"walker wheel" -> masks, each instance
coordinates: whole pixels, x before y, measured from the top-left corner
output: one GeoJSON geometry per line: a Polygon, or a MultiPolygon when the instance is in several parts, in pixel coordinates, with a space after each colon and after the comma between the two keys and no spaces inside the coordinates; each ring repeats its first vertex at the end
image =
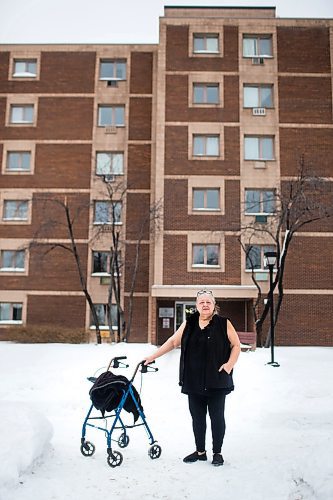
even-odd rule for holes
{"type": "Polygon", "coordinates": [[[94,444],[88,441],[86,441],[82,444],[81,445],[80,450],[83,455],[86,456],[91,456],[93,455],[95,451],[95,447],[94,444]]]}
{"type": "Polygon", "coordinates": [[[151,459],[156,459],[160,457],[161,455],[162,450],[160,446],[155,444],[149,448],[148,453],[151,459]]]}
{"type": "Polygon", "coordinates": [[[124,431],[120,436],[118,440],[118,444],[120,448],[124,448],[128,446],[129,442],[129,437],[124,431]]]}
{"type": "Polygon", "coordinates": [[[123,460],[123,455],[119,452],[115,451],[109,453],[107,459],[108,465],[113,468],[121,465],[121,464],[123,460]]]}

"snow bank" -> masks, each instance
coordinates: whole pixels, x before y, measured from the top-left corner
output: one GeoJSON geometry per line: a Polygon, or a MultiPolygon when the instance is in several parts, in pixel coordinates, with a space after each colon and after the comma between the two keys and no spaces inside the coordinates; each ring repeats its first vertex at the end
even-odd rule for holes
{"type": "Polygon", "coordinates": [[[21,474],[28,471],[47,448],[52,436],[52,428],[51,424],[44,415],[34,409],[29,405],[18,402],[7,402],[2,401],[0,404],[0,465],[0,498],[5,500],[5,495],[7,490],[18,484],[21,474]]]}

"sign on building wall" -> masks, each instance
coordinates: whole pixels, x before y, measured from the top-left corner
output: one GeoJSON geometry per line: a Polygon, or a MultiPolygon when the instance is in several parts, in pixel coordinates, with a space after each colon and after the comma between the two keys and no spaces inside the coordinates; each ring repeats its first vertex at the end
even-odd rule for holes
{"type": "Polygon", "coordinates": [[[170,327],[170,318],[163,318],[163,320],[162,325],[163,329],[169,329],[170,327]]]}
{"type": "Polygon", "coordinates": [[[159,318],[173,318],[174,316],[174,309],[172,308],[164,307],[166,308],[161,307],[163,308],[159,308],[159,318]]]}

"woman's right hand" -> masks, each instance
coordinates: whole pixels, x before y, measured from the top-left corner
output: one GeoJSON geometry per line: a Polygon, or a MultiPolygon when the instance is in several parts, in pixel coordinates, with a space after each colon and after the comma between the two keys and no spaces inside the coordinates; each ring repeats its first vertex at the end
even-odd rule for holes
{"type": "Polygon", "coordinates": [[[155,358],[152,354],[151,356],[148,356],[144,358],[144,365],[148,365],[150,363],[155,360],[155,358]]]}

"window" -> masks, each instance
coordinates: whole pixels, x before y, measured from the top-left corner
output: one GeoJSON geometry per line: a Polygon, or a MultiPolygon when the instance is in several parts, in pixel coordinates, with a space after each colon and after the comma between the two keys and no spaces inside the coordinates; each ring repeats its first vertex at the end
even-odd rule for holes
{"type": "Polygon", "coordinates": [[[124,153],[116,152],[118,153],[112,152],[98,152],[96,158],[96,175],[107,175],[111,174],[115,175],[119,175],[123,174],[123,167],[124,153]]]}
{"type": "Polygon", "coordinates": [[[219,83],[193,83],[193,104],[219,104],[219,83]]]}
{"type": "Polygon", "coordinates": [[[93,274],[108,274],[109,268],[109,260],[110,252],[103,252],[93,251],[93,268],[92,270],[93,274]]]}
{"type": "Polygon", "coordinates": [[[246,245],[246,270],[266,270],[269,268],[264,266],[264,253],[271,251],[276,251],[275,247],[271,245],[246,245]]]}
{"type": "Polygon", "coordinates": [[[22,323],[22,308],[23,304],[21,303],[0,302],[0,323],[22,323]]]}
{"type": "MultiPolygon", "coordinates": [[[[111,253],[106,251],[93,251],[92,272],[93,275],[110,275],[110,263],[111,253]]],[[[119,275],[122,266],[121,257],[121,251],[117,251],[119,252],[114,254],[114,261],[113,265],[114,273],[116,277],[119,271],[119,275]],[[115,261],[117,256],[117,262],[115,261]],[[118,267],[118,272],[117,271],[118,267]]]]}
{"type": "Polygon", "coordinates": [[[219,156],[219,135],[193,135],[193,156],[219,156]]]}
{"type": "Polygon", "coordinates": [[[263,36],[259,36],[256,35],[252,36],[243,36],[243,57],[272,57],[272,37],[269,35],[263,36]]]}
{"type": "Polygon", "coordinates": [[[271,214],[275,212],[275,190],[257,190],[245,189],[245,214],[271,214]]]}
{"type": "Polygon", "coordinates": [[[34,120],[34,106],[29,104],[30,105],[11,105],[10,110],[10,123],[13,124],[32,124],[34,120]]]}
{"type": "Polygon", "coordinates": [[[100,80],[126,80],[126,60],[101,60],[100,65],[100,80]]]}
{"type": "Polygon", "coordinates": [[[220,246],[217,244],[192,244],[192,266],[202,266],[207,267],[212,266],[219,267],[219,256],[220,246]]]}
{"type": "Polygon", "coordinates": [[[15,272],[20,271],[18,272],[24,271],[25,265],[25,250],[1,250],[0,261],[1,266],[0,267],[1,271],[15,272]]]}
{"type": "Polygon", "coordinates": [[[193,191],[193,210],[220,210],[220,189],[207,189],[198,189],[194,188],[193,191]]]}
{"type": "Polygon", "coordinates": [[[28,200],[4,200],[3,220],[28,220],[28,200]]]}
{"type": "Polygon", "coordinates": [[[35,78],[37,75],[37,60],[35,59],[15,59],[14,62],[13,73],[13,77],[17,78],[21,77],[30,78],[35,78]]]}
{"type": "Polygon", "coordinates": [[[99,224],[112,224],[114,221],[114,224],[121,224],[121,220],[122,204],[121,202],[101,201],[95,201],[94,219],[94,223],[99,224]]]}
{"type": "Polygon", "coordinates": [[[273,107],[273,85],[244,85],[244,108],[254,108],[258,107],[271,108],[273,107]]]}
{"type": "Polygon", "coordinates": [[[31,152],[27,151],[11,151],[7,153],[6,171],[30,171],[31,165],[31,152]]]}
{"type": "Polygon", "coordinates": [[[274,137],[263,136],[259,137],[245,136],[244,144],[245,156],[245,160],[274,160],[274,137]]]}
{"type": "Polygon", "coordinates": [[[125,122],[125,106],[112,106],[102,105],[98,107],[98,126],[124,126],[125,122]]]}
{"type": "MultiPolygon", "coordinates": [[[[95,311],[96,311],[100,327],[107,327],[108,325],[108,317],[109,311],[110,309],[108,304],[94,304],[95,311]]],[[[111,322],[112,328],[118,329],[117,328],[117,308],[116,304],[112,304],[111,307],[111,322]]],[[[91,316],[91,323],[92,327],[94,324],[93,319],[91,316]]]]}
{"type": "Polygon", "coordinates": [[[193,41],[193,49],[194,53],[219,53],[219,38],[218,34],[194,34],[193,41]]]}

